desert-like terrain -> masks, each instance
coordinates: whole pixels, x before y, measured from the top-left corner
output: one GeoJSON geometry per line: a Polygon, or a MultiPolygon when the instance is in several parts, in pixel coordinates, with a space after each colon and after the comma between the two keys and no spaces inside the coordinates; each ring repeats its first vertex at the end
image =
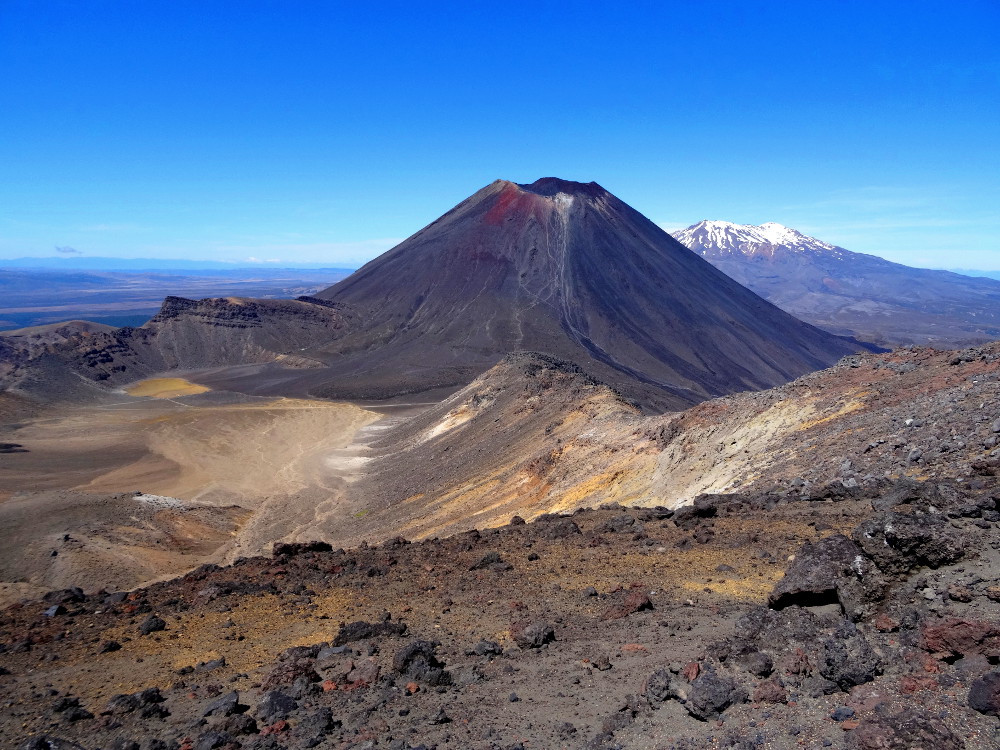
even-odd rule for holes
{"type": "Polygon", "coordinates": [[[1000,344],[956,352],[914,349],[849,358],[833,368],[770,390],[716,399],[676,414],[649,417],[569,363],[537,355],[513,355],[441,403],[360,406],[317,400],[267,398],[232,392],[207,391],[190,380],[157,378],[127,386],[116,398],[97,406],[45,410],[4,431],[4,442],[23,446],[0,463],[0,516],[27,542],[22,553],[11,549],[0,568],[10,597],[72,583],[84,575],[96,587],[127,588],[208,562],[230,561],[269,550],[272,542],[321,538],[343,548],[382,542],[400,533],[414,540],[506,524],[513,515],[529,518],[609,503],[643,507],[685,505],[701,493],[781,488],[807,495],[881,478],[946,479],[975,473],[975,466],[996,464],[1000,422],[1000,344]],[[43,507],[46,524],[37,523],[35,513],[43,507]]]}
{"type": "Polygon", "coordinates": [[[214,393],[181,378],[143,380],[97,406],[44,408],[36,416],[4,426],[4,442],[23,446],[0,461],[0,523],[19,545],[4,545],[0,559],[5,599],[82,581],[99,587],[126,588],[182,572],[208,560],[219,562],[267,550],[276,537],[294,539],[322,519],[330,505],[337,502],[358,466],[349,447],[361,430],[380,415],[347,404],[214,393]]]}

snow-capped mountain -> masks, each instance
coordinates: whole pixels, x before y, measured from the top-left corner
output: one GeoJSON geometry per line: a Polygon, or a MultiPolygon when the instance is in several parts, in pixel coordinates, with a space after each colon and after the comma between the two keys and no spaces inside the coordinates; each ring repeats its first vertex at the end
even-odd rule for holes
{"type": "Polygon", "coordinates": [[[884,345],[918,344],[953,348],[1000,337],[1000,281],[969,277],[945,271],[913,268],[872,255],[849,251],[775,222],[755,226],[708,219],[673,234],[676,239],[740,283],[789,313],[829,331],[884,345]]]}
{"type": "Polygon", "coordinates": [[[694,251],[706,257],[719,257],[738,254],[748,256],[761,255],[769,257],[782,250],[803,253],[818,253],[831,257],[843,259],[852,254],[845,250],[775,222],[768,222],[761,225],[743,225],[717,220],[704,220],[686,229],[673,233],[674,237],[694,251]]]}

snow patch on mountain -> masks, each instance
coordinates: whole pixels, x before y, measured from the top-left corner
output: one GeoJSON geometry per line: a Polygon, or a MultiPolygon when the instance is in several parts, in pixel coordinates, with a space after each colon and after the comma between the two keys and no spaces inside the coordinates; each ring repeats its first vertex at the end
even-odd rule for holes
{"type": "Polygon", "coordinates": [[[672,233],[673,237],[694,251],[706,257],[720,257],[735,255],[753,256],[758,255],[773,257],[777,251],[788,251],[800,253],[815,253],[845,259],[850,253],[846,250],[809,236],[776,222],[768,222],[761,225],[742,225],[720,220],[704,220],[685,229],[672,233]]]}

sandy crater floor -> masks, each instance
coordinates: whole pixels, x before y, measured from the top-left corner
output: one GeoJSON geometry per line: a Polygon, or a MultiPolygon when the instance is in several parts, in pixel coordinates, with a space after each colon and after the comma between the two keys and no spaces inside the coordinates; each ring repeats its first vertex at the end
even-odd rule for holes
{"type": "Polygon", "coordinates": [[[348,404],[299,399],[259,398],[211,391],[178,378],[161,378],[134,384],[123,391],[119,399],[94,407],[54,407],[19,423],[0,426],[2,441],[22,444],[28,451],[0,456],[0,586],[0,604],[49,589],[68,586],[128,588],[180,573],[205,561],[220,562],[269,551],[273,539],[297,539],[319,520],[337,511],[347,485],[364,466],[364,427],[381,418],[377,413],[348,404]]]}

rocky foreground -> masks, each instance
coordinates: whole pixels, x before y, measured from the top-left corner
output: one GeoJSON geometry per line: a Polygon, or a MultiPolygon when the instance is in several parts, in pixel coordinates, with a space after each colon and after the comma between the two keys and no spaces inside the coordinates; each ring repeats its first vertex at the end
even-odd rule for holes
{"type": "Polygon", "coordinates": [[[703,496],[683,509],[603,507],[414,543],[398,538],[376,547],[332,551],[325,543],[277,545],[273,557],[245,559],[226,569],[208,565],[178,579],[129,593],[58,591],[0,613],[0,737],[21,750],[68,748],[135,750],[235,748],[705,748],[1000,748],[1000,487],[995,462],[983,461],[968,478],[921,482],[907,478],[831,483],[820,489],[703,496]]]}

